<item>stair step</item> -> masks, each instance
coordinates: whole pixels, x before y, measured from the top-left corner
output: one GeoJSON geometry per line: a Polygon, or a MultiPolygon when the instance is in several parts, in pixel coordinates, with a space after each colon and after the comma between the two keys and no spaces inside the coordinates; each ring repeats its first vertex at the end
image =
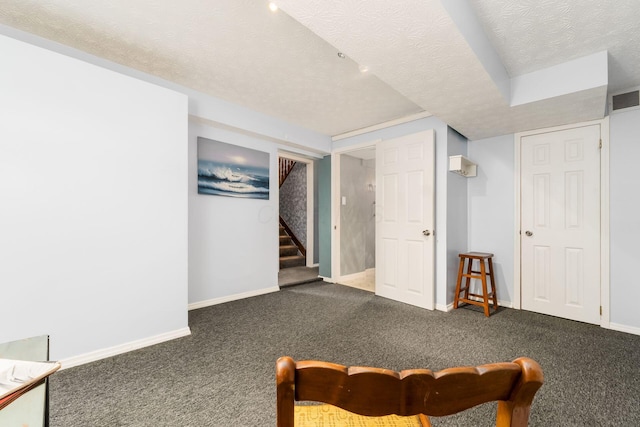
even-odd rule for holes
{"type": "Polygon", "coordinates": [[[279,241],[280,246],[286,246],[294,244],[289,236],[279,236],[279,241]]]}
{"type": "Polygon", "coordinates": [[[279,231],[279,235],[282,236],[288,236],[288,234],[287,234],[285,229],[281,226],[280,225],[279,231]]]}
{"type": "Polygon", "coordinates": [[[304,266],[306,263],[305,257],[296,255],[297,256],[290,256],[280,257],[280,268],[287,268],[300,266],[304,266]]]}
{"type": "Polygon", "coordinates": [[[281,245],[279,249],[280,257],[287,256],[298,255],[298,250],[297,246],[293,245],[281,245]]]}

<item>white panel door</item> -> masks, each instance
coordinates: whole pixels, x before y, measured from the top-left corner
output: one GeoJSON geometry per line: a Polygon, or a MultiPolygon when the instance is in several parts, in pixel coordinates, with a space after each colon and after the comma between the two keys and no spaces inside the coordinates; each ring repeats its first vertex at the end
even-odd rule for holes
{"type": "Polygon", "coordinates": [[[427,131],[383,141],[377,144],[376,151],[376,277],[375,294],[388,298],[428,309],[434,308],[434,184],[434,131],[427,131]]]}
{"type": "Polygon", "coordinates": [[[578,128],[521,137],[521,292],[523,309],[584,322],[600,324],[600,125],[592,125],[578,128]]]}

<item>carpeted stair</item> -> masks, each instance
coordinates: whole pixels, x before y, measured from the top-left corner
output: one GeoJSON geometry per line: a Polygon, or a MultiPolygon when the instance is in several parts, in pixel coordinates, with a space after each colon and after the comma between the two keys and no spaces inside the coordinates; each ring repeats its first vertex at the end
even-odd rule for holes
{"type": "Polygon", "coordinates": [[[280,225],[279,228],[280,250],[280,269],[286,268],[302,266],[306,265],[306,260],[304,256],[302,256],[299,250],[282,225],[280,225]]]}

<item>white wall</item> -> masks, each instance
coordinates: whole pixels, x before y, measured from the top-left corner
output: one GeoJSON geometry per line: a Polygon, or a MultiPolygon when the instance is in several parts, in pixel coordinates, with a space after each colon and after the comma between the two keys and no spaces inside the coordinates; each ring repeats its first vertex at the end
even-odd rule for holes
{"type": "Polygon", "coordinates": [[[197,308],[244,297],[278,290],[279,247],[278,230],[278,146],[270,142],[191,121],[189,126],[189,308],[197,308]],[[197,140],[199,136],[270,153],[270,200],[244,199],[197,194],[197,140]]]}
{"type": "Polygon", "coordinates": [[[468,142],[468,157],[478,165],[478,176],[468,179],[468,250],[474,251],[494,253],[493,261],[498,301],[503,305],[509,305],[513,302],[514,228],[515,202],[514,194],[514,134],[468,142]]]}
{"type": "Polygon", "coordinates": [[[51,335],[51,358],[65,359],[154,337],[187,334],[187,96],[0,35],[0,50],[3,60],[0,76],[0,284],[2,291],[0,342],[43,334],[51,335]]]}
{"type": "MultiPolygon", "coordinates": [[[[16,91],[1,91],[2,119],[12,120],[19,115],[33,120],[33,139],[28,132],[13,140],[36,139],[29,147],[47,153],[51,162],[43,166],[32,160],[29,153],[21,149],[14,158],[4,155],[14,147],[5,145],[5,135],[23,133],[15,126],[0,129],[0,196],[2,201],[22,198],[24,186],[41,197],[47,213],[25,215],[30,219],[38,217],[43,226],[16,229],[14,236],[23,231],[30,239],[20,238],[24,245],[42,248],[37,255],[50,258],[40,274],[48,279],[32,279],[28,287],[6,295],[23,301],[27,295],[43,293],[50,303],[33,325],[0,332],[0,342],[37,334],[52,334],[52,356],[71,366],[188,334],[187,309],[272,290],[277,284],[277,237],[271,240],[268,222],[277,205],[277,191],[265,206],[259,206],[257,217],[262,226],[256,225],[255,203],[249,200],[250,209],[218,209],[214,204],[193,202],[196,185],[195,138],[201,136],[271,152],[274,175],[277,149],[318,158],[330,151],[331,141],[329,137],[60,44],[0,24],[0,37],[24,41],[14,54],[40,47],[41,58],[57,58],[68,65],[48,68],[49,63],[24,70],[2,66],[0,86],[11,84],[16,91]],[[65,207],[84,208],[95,220],[77,221],[75,237],[63,236],[75,250],[69,250],[53,240],[45,245],[34,233],[54,223],[69,214],[65,207]],[[63,198],[59,190],[52,202],[35,181],[40,175],[32,174],[21,188],[12,184],[30,163],[48,173],[40,182],[71,182],[63,198]],[[82,237],[100,237],[104,248],[99,257],[88,260],[89,254],[74,242],[82,237]],[[191,263],[187,271],[187,207],[193,208],[191,233],[203,233],[213,239],[204,245],[197,234],[189,249],[191,263]],[[226,250],[232,229],[235,240],[246,244],[238,258],[226,250]],[[60,333],[52,333],[48,315],[64,319],[60,333]],[[48,83],[41,93],[28,87],[37,80],[48,83]],[[63,151],[58,145],[81,136],[84,143],[74,142],[63,151]],[[172,224],[184,220],[179,237],[172,224]],[[110,174],[89,172],[90,164],[110,174]],[[73,273],[83,285],[66,280],[73,273]],[[174,128],[178,114],[181,122],[179,132],[174,128]],[[80,180],[81,171],[92,178],[80,180]],[[147,245],[152,251],[138,255],[147,245]],[[14,81],[14,74],[27,76],[14,81]],[[50,298],[56,288],[62,293],[50,298]],[[194,279],[186,289],[187,277],[194,279]],[[193,124],[188,130],[187,115],[193,124]],[[53,287],[50,275],[56,276],[53,287]],[[210,255],[220,256],[212,262],[210,255]]],[[[0,263],[0,286],[16,282],[19,267],[6,270],[0,263]]],[[[24,215],[19,206],[5,211],[0,203],[0,231],[9,226],[4,218],[24,215]]],[[[2,233],[0,256],[16,248],[2,233]]],[[[12,59],[4,44],[0,50],[5,61],[12,59]]],[[[11,311],[0,311],[0,319],[15,314],[11,311]]]]}
{"type": "Polygon", "coordinates": [[[640,296],[637,274],[638,260],[640,260],[640,201],[638,187],[637,169],[640,156],[640,109],[612,114],[610,118],[610,278],[611,282],[610,301],[610,319],[612,328],[624,329],[632,328],[633,333],[640,334],[640,311],[637,306],[640,296]]]}

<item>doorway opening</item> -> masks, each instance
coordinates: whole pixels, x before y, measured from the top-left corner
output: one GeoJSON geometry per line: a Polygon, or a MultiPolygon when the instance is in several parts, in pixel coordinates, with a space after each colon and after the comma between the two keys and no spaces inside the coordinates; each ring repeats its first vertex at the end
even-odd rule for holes
{"type": "Polygon", "coordinates": [[[280,152],[279,157],[279,241],[279,285],[297,284],[318,278],[317,266],[314,262],[314,246],[316,231],[314,225],[314,160],[295,154],[280,152]]]}
{"type": "Polygon", "coordinates": [[[336,256],[334,262],[333,275],[337,283],[353,287],[371,292],[375,292],[375,242],[376,186],[375,179],[376,173],[375,146],[373,145],[334,154],[333,168],[338,174],[339,179],[334,180],[335,186],[333,200],[335,222],[336,226],[335,241],[336,256]]]}

